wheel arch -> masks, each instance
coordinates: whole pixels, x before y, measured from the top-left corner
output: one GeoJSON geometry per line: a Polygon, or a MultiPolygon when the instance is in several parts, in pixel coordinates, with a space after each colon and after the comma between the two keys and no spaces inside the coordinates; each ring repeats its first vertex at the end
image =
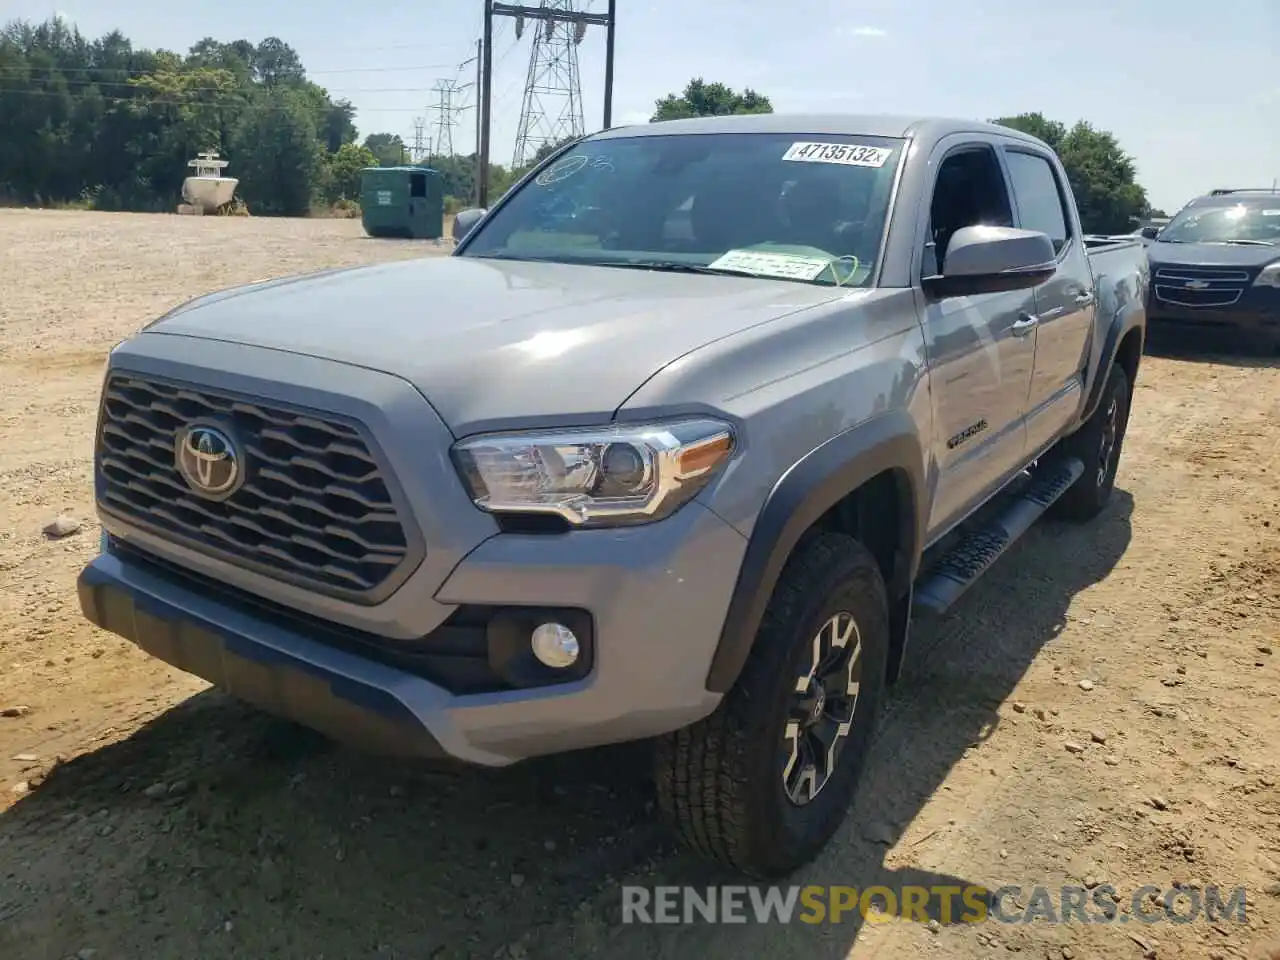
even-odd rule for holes
{"type": "Polygon", "coordinates": [[[824,442],[788,469],[773,487],[755,523],[706,682],[708,691],[723,693],[732,688],[752,648],[763,614],[788,558],[807,531],[818,529],[835,530],[856,536],[878,560],[889,596],[894,637],[890,657],[890,677],[896,677],[906,639],[905,611],[909,610],[911,587],[917,572],[926,516],[923,449],[912,419],[904,410],[879,416],[824,442]]]}
{"type": "Polygon", "coordinates": [[[1092,375],[1092,381],[1079,422],[1085,423],[1098,407],[1112,364],[1119,362],[1124,370],[1131,389],[1134,385],[1143,353],[1145,332],[1145,309],[1140,302],[1131,302],[1126,309],[1119,311],[1107,330],[1097,368],[1092,375]]]}

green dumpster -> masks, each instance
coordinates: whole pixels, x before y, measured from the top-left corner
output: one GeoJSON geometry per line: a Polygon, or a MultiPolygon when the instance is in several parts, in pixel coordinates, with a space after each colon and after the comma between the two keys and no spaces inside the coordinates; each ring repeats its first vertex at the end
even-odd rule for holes
{"type": "Polygon", "coordinates": [[[440,239],[443,235],[444,203],[442,177],[438,171],[423,166],[367,167],[362,172],[360,204],[364,229],[371,237],[397,237],[419,239],[440,239]]]}

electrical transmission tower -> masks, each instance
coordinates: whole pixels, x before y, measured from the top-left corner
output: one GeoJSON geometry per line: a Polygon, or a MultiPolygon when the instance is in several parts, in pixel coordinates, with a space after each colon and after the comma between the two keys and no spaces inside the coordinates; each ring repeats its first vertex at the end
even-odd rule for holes
{"type": "Polygon", "coordinates": [[[424,149],[424,144],[425,122],[424,118],[419,117],[414,119],[413,126],[414,124],[413,143],[411,155],[413,163],[420,163],[425,156],[424,149]]]}
{"type": "Polygon", "coordinates": [[[437,153],[443,156],[453,156],[452,132],[457,123],[456,115],[470,107],[453,105],[453,95],[472,85],[468,84],[458,85],[455,80],[439,80],[434,88],[438,96],[437,104],[433,108],[437,113],[436,132],[434,142],[437,153]]]}
{"type": "MultiPolygon", "coordinates": [[[[534,21],[535,34],[529,64],[514,152],[513,167],[520,167],[531,161],[540,147],[584,134],[585,129],[577,48],[585,35],[587,23],[575,8],[575,0],[541,0],[540,9],[542,16],[534,21]]],[[[524,18],[516,16],[516,34],[518,39],[523,32],[524,18]]]]}
{"type": "Polygon", "coordinates": [[[477,161],[477,206],[487,207],[490,160],[493,64],[493,21],[496,16],[515,18],[517,38],[521,36],[525,20],[533,20],[537,30],[531,58],[515,150],[515,167],[536,154],[538,148],[584,132],[577,50],[588,25],[606,27],[603,119],[605,129],[611,125],[616,15],[617,0],[607,0],[607,14],[574,10],[573,0],[542,0],[538,7],[495,0],[484,0],[484,32],[480,47],[479,85],[480,115],[477,127],[479,146],[477,161]],[[558,110],[549,114],[545,104],[558,100],[558,110]]]}

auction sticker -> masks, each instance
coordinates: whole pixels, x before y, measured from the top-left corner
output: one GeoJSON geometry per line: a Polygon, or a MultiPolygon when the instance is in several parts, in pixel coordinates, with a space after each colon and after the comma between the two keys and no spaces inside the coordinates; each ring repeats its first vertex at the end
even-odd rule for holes
{"type": "Polygon", "coordinates": [[[802,256],[798,255],[740,250],[730,250],[709,264],[711,268],[745,273],[758,276],[802,280],[814,280],[831,264],[830,258],[802,256]]]}
{"type": "Polygon", "coordinates": [[[892,153],[893,149],[853,144],[810,142],[796,142],[791,145],[783,156],[784,161],[829,163],[834,164],[873,167],[877,168],[882,167],[892,153]]]}

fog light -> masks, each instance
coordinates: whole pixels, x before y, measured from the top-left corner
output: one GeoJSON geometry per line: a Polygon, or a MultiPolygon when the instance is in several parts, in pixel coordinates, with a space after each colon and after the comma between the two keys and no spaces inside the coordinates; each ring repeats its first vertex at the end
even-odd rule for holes
{"type": "Polygon", "coordinates": [[[579,657],[580,647],[577,637],[568,627],[556,622],[546,622],[536,627],[531,636],[531,647],[536,658],[546,666],[556,669],[564,669],[574,664],[579,657]]]}

